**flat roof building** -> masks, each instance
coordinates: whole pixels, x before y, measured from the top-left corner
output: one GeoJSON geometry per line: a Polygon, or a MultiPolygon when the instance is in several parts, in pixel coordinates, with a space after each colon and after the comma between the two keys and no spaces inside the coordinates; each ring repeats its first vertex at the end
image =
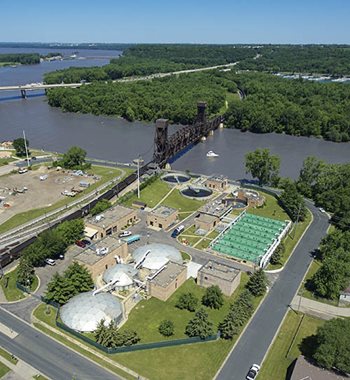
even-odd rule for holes
{"type": "Polygon", "coordinates": [[[136,222],[137,218],[137,211],[123,206],[118,205],[106,210],[102,213],[93,217],[88,218],[85,223],[87,231],[91,232],[98,231],[91,236],[87,236],[91,238],[91,239],[96,240],[120,231],[130,225],[136,222]]]}
{"type": "Polygon", "coordinates": [[[222,175],[212,175],[211,177],[207,178],[204,184],[207,188],[209,188],[213,190],[222,191],[226,190],[228,186],[228,178],[222,175]]]}
{"type": "Polygon", "coordinates": [[[232,209],[232,205],[228,205],[223,202],[224,198],[225,198],[226,194],[221,194],[220,196],[213,201],[206,204],[201,207],[200,207],[198,211],[203,214],[211,215],[220,218],[220,219],[228,214],[232,209]]]}
{"type": "Polygon", "coordinates": [[[147,218],[147,225],[149,226],[158,228],[166,230],[167,229],[176,222],[178,215],[178,211],[175,209],[165,206],[160,206],[148,213],[147,218]]]}
{"type": "Polygon", "coordinates": [[[195,226],[196,230],[198,229],[206,231],[210,231],[212,229],[216,227],[220,220],[218,217],[206,214],[200,213],[199,217],[195,218],[195,226]]]}
{"type": "Polygon", "coordinates": [[[219,287],[226,296],[230,296],[235,290],[238,286],[240,282],[241,272],[238,270],[227,265],[211,260],[206,263],[198,272],[197,282],[201,286],[205,287],[209,287],[215,285],[219,286],[219,287]]]}
{"type": "Polygon", "coordinates": [[[78,262],[82,265],[86,267],[91,273],[94,280],[100,275],[107,269],[114,265],[121,260],[125,260],[128,255],[128,247],[127,243],[122,240],[112,236],[108,236],[103,239],[97,242],[92,244],[86,248],[79,254],[73,259],[78,262]]]}
{"type": "Polygon", "coordinates": [[[171,261],[170,261],[160,269],[153,274],[148,276],[147,285],[148,293],[152,296],[157,298],[163,301],[165,301],[186,281],[187,277],[187,268],[185,265],[171,261]]]}

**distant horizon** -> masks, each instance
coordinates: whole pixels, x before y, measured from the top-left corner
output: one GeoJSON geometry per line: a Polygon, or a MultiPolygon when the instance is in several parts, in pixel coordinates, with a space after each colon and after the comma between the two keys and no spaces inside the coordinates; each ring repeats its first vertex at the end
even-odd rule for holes
{"type": "Polygon", "coordinates": [[[250,45],[254,46],[259,45],[298,45],[302,46],[315,45],[320,46],[325,45],[329,45],[350,46],[350,43],[324,43],[320,42],[316,43],[311,42],[309,43],[287,43],[289,42],[279,43],[277,42],[273,43],[265,42],[267,43],[257,42],[229,42],[225,43],[215,42],[208,43],[204,42],[201,43],[197,42],[98,42],[84,41],[80,42],[54,41],[49,41],[45,42],[41,41],[0,41],[0,45],[3,44],[24,44],[28,45],[32,44],[55,45],[73,45],[71,46],[78,45],[214,45],[250,45]]]}

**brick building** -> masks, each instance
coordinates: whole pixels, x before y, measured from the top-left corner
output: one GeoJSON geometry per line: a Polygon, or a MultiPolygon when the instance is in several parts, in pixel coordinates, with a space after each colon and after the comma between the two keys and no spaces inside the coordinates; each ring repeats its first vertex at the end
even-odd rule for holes
{"type": "Polygon", "coordinates": [[[222,175],[217,175],[215,176],[213,175],[206,180],[204,184],[205,186],[206,187],[212,190],[220,191],[224,191],[227,189],[228,185],[228,178],[222,175]]]}
{"type": "Polygon", "coordinates": [[[147,218],[147,225],[153,227],[160,228],[165,230],[167,229],[176,222],[178,215],[178,211],[175,209],[168,207],[164,206],[160,206],[148,213],[147,218]]]}
{"type": "Polygon", "coordinates": [[[241,272],[238,270],[223,264],[213,261],[208,261],[198,272],[197,283],[201,286],[205,287],[209,287],[213,285],[217,285],[222,291],[226,296],[230,296],[240,284],[241,272]]]}
{"type": "Polygon", "coordinates": [[[152,296],[157,298],[163,301],[165,301],[186,281],[187,277],[187,268],[185,265],[171,261],[166,264],[159,270],[152,275],[152,274],[148,277],[147,284],[148,293],[152,296]]]}

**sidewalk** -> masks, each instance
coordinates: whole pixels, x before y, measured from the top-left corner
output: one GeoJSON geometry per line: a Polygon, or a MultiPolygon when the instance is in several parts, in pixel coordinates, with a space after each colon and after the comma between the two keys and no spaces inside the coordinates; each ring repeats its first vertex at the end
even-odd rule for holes
{"type": "MultiPolygon", "coordinates": [[[[11,371],[7,373],[3,378],[2,376],[2,380],[27,380],[31,379],[32,380],[34,376],[40,374],[40,372],[22,360],[18,359],[17,365],[12,363],[6,359],[4,357],[0,356],[0,362],[1,362],[7,366],[11,371]]],[[[46,378],[50,380],[48,377],[43,375],[46,378]]]]}
{"type": "Polygon", "coordinates": [[[300,311],[304,313],[319,317],[319,318],[327,320],[338,317],[350,317],[350,308],[338,307],[320,302],[312,300],[296,295],[293,299],[291,305],[295,310],[300,311]]]}

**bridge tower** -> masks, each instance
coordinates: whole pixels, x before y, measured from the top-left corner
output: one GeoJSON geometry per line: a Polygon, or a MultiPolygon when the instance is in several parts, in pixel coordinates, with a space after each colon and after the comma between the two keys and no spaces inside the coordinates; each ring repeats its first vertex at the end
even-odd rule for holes
{"type": "Polygon", "coordinates": [[[155,132],[154,147],[154,151],[153,160],[157,163],[162,163],[167,157],[167,153],[168,131],[168,119],[157,119],[156,121],[155,132]]]}
{"type": "Polygon", "coordinates": [[[207,103],[202,101],[199,101],[197,104],[197,115],[195,123],[198,124],[205,124],[207,120],[206,119],[206,113],[207,103]]]}
{"type": "Polygon", "coordinates": [[[21,89],[21,97],[24,99],[26,99],[27,96],[26,91],[25,89],[21,89]]]}

